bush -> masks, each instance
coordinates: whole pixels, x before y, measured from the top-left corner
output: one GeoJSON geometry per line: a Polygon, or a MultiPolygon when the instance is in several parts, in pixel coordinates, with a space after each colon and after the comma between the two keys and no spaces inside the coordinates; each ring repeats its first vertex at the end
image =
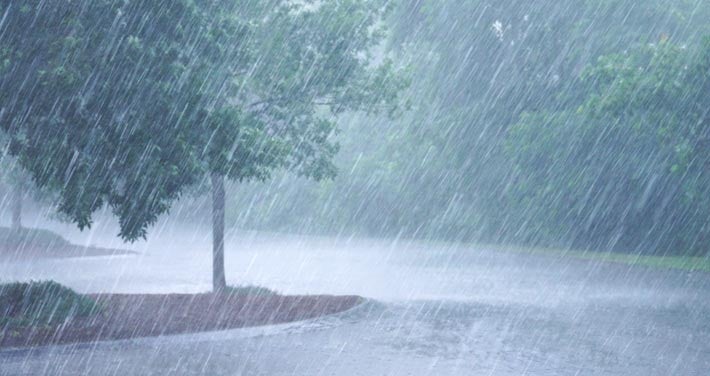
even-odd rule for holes
{"type": "Polygon", "coordinates": [[[60,324],[76,317],[85,317],[98,312],[100,307],[91,299],[87,298],[64,286],[52,281],[37,282],[33,281],[28,283],[13,283],[0,285],[0,326],[34,326],[60,324]]]}

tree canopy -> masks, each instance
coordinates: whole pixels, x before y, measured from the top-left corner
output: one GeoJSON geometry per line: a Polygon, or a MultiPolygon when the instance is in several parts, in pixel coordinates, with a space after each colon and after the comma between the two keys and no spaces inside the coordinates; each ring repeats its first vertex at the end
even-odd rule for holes
{"type": "Polygon", "coordinates": [[[605,248],[648,248],[666,252],[704,252],[708,237],[707,215],[710,205],[707,198],[710,192],[709,157],[707,149],[710,133],[710,39],[706,39],[700,48],[687,48],[663,41],[624,53],[605,56],[583,74],[586,97],[579,107],[553,112],[538,112],[524,115],[509,135],[509,153],[516,161],[516,188],[511,196],[533,216],[542,232],[561,231],[571,237],[573,242],[605,248]]]}
{"type": "MultiPolygon", "coordinates": [[[[410,62],[415,79],[407,93],[414,105],[412,110],[393,123],[354,117],[345,125],[339,163],[348,174],[336,179],[334,183],[315,185],[285,177],[274,185],[255,185],[240,190],[233,204],[233,219],[243,226],[294,231],[349,232],[381,236],[394,235],[501,242],[517,242],[540,245],[623,249],[662,252],[658,239],[645,241],[641,232],[614,240],[620,228],[651,228],[612,221],[592,232],[576,233],[571,229],[584,228],[594,208],[569,218],[563,192],[570,192],[566,180],[548,181],[546,173],[574,174],[581,170],[565,155],[579,138],[594,145],[596,133],[581,134],[581,129],[601,120],[584,120],[585,126],[555,128],[556,137],[546,130],[554,124],[581,122],[591,110],[578,113],[578,109],[603,88],[591,72],[605,61],[616,60],[662,44],[679,50],[678,59],[687,59],[701,48],[703,36],[710,35],[710,6],[706,2],[677,0],[655,0],[640,2],[631,0],[542,2],[474,0],[470,1],[429,0],[397,3],[390,22],[393,32],[389,44],[392,53],[410,62]],[[241,213],[235,208],[254,205],[251,216],[241,213]],[[294,212],[305,213],[297,217],[287,215],[294,212]],[[538,197],[544,187],[549,191],[538,197]]],[[[642,157],[626,153],[625,165],[612,174],[626,175],[632,170],[646,181],[655,173],[636,163],[642,157]]],[[[592,223],[624,217],[625,205],[612,206],[608,202],[599,204],[615,214],[610,217],[598,216],[592,223]]],[[[614,193],[625,190],[615,179],[595,183],[614,193]]],[[[616,147],[598,144],[595,156],[610,158],[616,147]]],[[[637,137],[625,134],[632,128],[620,126],[617,135],[632,145],[637,137]]],[[[685,122],[685,107],[670,106],[656,109],[678,114],[685,122]]],[[[692,217],[678,214],[677,230],[692,217]]],[[[677,232],[669,230],[664,235],[667,242],[677,232]]],[[[605,201],[601,195],[588,202],[605,201]]],[[[633,93],[623,93],[618,98],[628,98],[633,93]]],[[[618,200],[632,199],[619,193],[618,200]]],[[[687,251],[678,243],[676,252],[687,251]]],[[[671,217],[668,210],[658,215],[671,217]]],[[[618,164],[608,161],[611,170],[618,164]]]]}
{"type": "Polygon", "coordinates": [[[388,61],[373,67],[367,60],[369,50],[382,36],[377,22],[387,7],[377,1],[342,1],[333,3],[272,1],[232,2],[193,0],[137,2],[121,1],[1,1],[0,13],[7,15],[2,25],[0,86],[2,109],[0,123],[12,141],[11,152],[39,185],[59,192],[59,211],[83,228],[90,225],[93,212],[108,204],[120,220],[122,238],[130,240],[145,236],[148,229],[189,187],[203,181],[206,172],[215,172],[239,181],[268,178],[274,169],[285,168],[316,178],[331,177],[335,169],[330,161],[338,146],[333,140],[334,115],[346,110],[367,109],[394,104],[398,82],[388,61]]]}

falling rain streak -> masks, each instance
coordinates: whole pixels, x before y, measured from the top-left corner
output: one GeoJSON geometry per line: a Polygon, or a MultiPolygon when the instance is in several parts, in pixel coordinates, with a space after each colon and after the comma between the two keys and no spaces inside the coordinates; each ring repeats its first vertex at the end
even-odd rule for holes
{"type": "Polygon", "coordinates": [[[703,0],[594,1],[452,0],[154,0],[0,0],[0,376],[31,375],[707,375],[710,371],[710,25],[710,3],[703,0]]]}

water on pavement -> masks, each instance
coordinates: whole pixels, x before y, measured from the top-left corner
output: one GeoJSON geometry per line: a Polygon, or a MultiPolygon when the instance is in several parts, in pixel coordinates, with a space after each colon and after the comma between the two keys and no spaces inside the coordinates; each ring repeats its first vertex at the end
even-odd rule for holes
{"type": "MultiPolygon", "coordinates": [[[[369,298],[366,304],[336,316],[279,326],[85,345],[74,345],[28,350],[0,351],[0,375],[511,375],[710,375],[710,274],[658,269],[492,250],[488,247],[419,241],[313,237],[233,232],[227,242],[227,281],[234,285],[252,284],[265,286],[288,294],[356,294],[369,298]]],[[[0,280],[54,279],[81,292],[200,292],[210,289],[210,236],[206,230],[165,225],[149,241],[132,246],[140,255],[105,258],[34,260],[21,263],[0,263],[0,280]]],[[[87,235],[60,228],[74,242],[120,248],[121,244],[97,230],[87,235]]]]}

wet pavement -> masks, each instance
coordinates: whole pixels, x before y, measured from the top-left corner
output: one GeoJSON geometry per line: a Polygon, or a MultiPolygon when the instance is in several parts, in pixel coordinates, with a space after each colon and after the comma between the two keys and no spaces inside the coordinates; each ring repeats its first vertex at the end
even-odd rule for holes
{"type": "MultiPolygon", "coordinates": [[[[656,269],[491,250],[487,247],[416,241],[305,237],[234,232],[227,243],[227,273],[230,284],[259,284],[285,293],[356,294],[369,298],[366,303],[340,315],[278,326],[125,341],[0,352],[0,375],[463,375],[710,375],[710,273],[656,269]]],[[[200,292],[210,288],[209,232],[165,226],[150,241],[133,246],[141,255],[67,260],[40,260],[0,265],[0,280],[54,279],[83,292],[200,292]]],[[[68,236],[74,241],[113,247],[119,245],[95,234],[68,236]]]]}

